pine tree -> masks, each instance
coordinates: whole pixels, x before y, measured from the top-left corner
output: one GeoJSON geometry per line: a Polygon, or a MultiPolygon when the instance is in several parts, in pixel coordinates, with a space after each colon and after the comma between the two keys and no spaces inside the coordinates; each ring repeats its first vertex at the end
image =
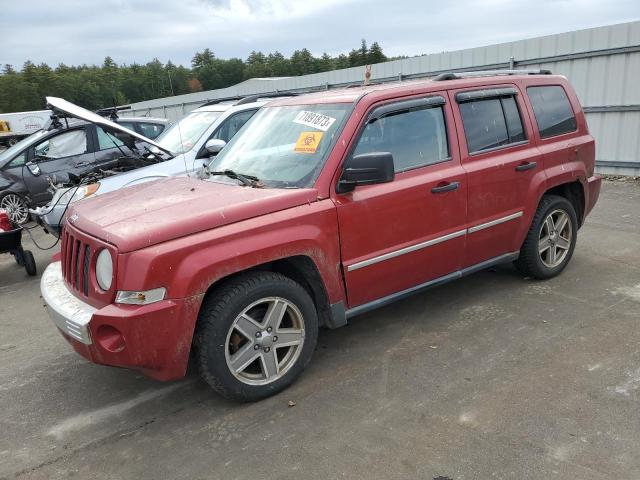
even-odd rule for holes
{"type": "Polygon", "coordinates": [[[156,59],[142,65],[136,63],[119,65],[108,55],[100,65],[83,65],[71,66],[60,63],[54,70],[46,64],[37,65],[27,60],[19,71],[7,64],[0,67],[0,112],[8,112],[44,109],[44,97],[50,95],[61,97],[86,108],[94,109],[112,106],[114,101],[118,104],[132,103],[166,96],[231,86],[248,78],[299,75],[382,62],[387,59],[378,43],[374,41],[369,48],[364,38],[359,48],[334,57],[326,53],[317,58],[306,48],[295,50],[289,59],[278,51],[267,54],[253,50],[246,60],[236,58],[226,59],[217,58],[209,47],[194,54],[189,68],[169,61],[165,64],[156,59]]]}
{"type": "Polygon", "coordinates": [[[367,60],[368,64],[372,64],[381,63],[387,60],[387,58],[384,54],[378,42],[373,42],[370,47],[367,53],[367,60]]]}

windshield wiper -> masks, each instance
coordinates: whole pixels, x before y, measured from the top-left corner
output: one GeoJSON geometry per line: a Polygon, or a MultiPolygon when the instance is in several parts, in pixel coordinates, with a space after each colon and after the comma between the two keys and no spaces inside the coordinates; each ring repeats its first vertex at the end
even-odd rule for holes
{"type": "Polygon", "coordinates": [[[159,151],[155,152],[152,150],[146,145],[142,145],[142,146],[144,150],[147,154],[148,156],[152,156],[157,162],[160,162],[166,160],[175,158],[175,156],[173,155],[169,155],[168,153],[161,150],[157,149],[159,151]],[[162,155],[167,155],[168,158],[164,159],[162,155]]]}
{"type": "Polygon", "coordinates": [[[235,179],[248,186],[254,187],[254,188],[262,186],[262,184],[258,178],[254,176],[237,173],[229,169],[222,171],[218,171],[208,172],[209,176],[219,175],[223,175],[233,179],[235,179]]]}

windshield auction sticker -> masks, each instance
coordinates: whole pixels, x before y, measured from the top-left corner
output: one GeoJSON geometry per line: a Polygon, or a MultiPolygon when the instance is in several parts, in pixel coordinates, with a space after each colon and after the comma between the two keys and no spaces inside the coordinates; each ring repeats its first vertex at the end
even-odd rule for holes
{"type": "Polygon", "coordinates": [[[336,120],[335,118],[318,113],[307,111],[301,111],[296,117],[293,122],[321,130],[324,132],[326,132],[336,120]]]}
{"type": "Polygon", "coordinates": [[[299,137],[294,147],[294,151],[301,153],[307,153],[312,154],[316,152],[324,133],[318,132],[302,132],[299,137]]]}

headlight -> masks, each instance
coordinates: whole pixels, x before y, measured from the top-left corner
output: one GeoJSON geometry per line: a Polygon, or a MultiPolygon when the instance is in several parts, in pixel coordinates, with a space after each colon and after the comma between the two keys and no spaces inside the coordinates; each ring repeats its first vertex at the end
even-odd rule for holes
{"type": "MultiPolygon", "coordinates": [[[[96,193],[100,187],[100,182],[95,183],[91,184],[79,187],[78,187],[70,201],[72,203],[88,197],[96,193]]],[[[70,189],[73,193],[74,188],[70,189]]]]}
{"type": "Polygon", "coordinates": [[[145,291],[119,291],[116,296],[116,303],[122,304],[145,305],[163,300],[167,290],[163,287],[158,288],[145,291]]]}
{"type": "Polygon", "coordinates": [[[59,204],[63,206],[80,200],[93,195],[100,188],[100,183],[98,182],[91,184],[78,187],[74,187],[58,190],[51,201],[50,205],[54,206],[59,204]]]}
{"type": "Polygon", "coordinates": [[[102,290],[107,291],[111,288],[113,275],[113,262],[109,250],[103,248],[98,255],[96,263],[96,279],[98,284],[102,290]]]}
{"type": "Polygon", "coordinates": [[[69,203],[75,192],[75,188],[68,188],[66,189],[62,189],[58,190],[52,199],[50,205],[53,206],[60,204],[65,205],[69,203]]]}

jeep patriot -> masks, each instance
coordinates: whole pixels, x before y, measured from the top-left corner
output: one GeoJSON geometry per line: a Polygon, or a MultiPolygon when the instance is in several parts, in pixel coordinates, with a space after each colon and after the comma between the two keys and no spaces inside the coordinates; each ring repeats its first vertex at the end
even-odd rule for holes
{"type": "Polygon", "coordinates": [[[144,184],[72,204],[63,233],[61,251],[43,275],[40,288],[49,312],[59,331],[78,353],[95,363],[137,369],[158,380],[183,378],[191,358],[211,388],[230,399],[248,401],[264,398],[289,386],[311,360],[320,327],[336,328],[346,324],[349,318],[423,290],[501,263],[512,262],[525,275],[544,280],[560,274],[572,257],[578,230],[598,199],[601,181],[594,173],[595,147],[575,92],[566,79],[543,71],[505,71],[441,75],[430,80],[383,84],[323,92],[277,100],[257,112],[219,155],[214,157],[198,178],[172,178],[144,184]]]}

